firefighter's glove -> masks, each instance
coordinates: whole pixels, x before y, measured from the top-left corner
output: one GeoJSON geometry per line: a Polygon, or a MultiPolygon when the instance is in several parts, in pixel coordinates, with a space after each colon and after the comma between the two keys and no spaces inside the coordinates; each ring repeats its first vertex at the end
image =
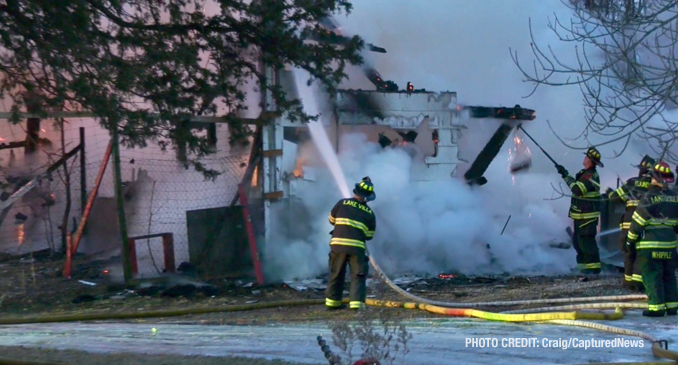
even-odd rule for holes
{"type": "Polygon", "coordinates": [[[333,235],[334,230],[333,230],[328,233],[331,235],[333,235]]]}
{"type": "Polygon", "coordinates": [[[569,172],[561,165],[556,165],[557,172],[560,174],[562,178],[564,178],[569,175],[569,172]]]}

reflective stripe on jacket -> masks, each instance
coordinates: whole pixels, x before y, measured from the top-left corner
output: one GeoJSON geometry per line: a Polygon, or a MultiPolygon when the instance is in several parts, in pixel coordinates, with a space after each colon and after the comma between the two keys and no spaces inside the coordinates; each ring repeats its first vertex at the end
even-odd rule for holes
{"type": "Polygon", "coordinates": [[[329,216],[329,222],[335,227],[332,234],[331,245],[339,245],[366,248],[365,241],[373,239],[376,228],[376,218],[372,210],[365,204],[353,198],[340,200],[333,208],[329,216]]]}

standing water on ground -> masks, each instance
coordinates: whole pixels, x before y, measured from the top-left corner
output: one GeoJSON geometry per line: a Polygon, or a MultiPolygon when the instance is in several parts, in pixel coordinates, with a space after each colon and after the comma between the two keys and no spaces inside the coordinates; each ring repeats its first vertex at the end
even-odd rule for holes
{"type": "Polygon", "coordinates": [[[344,198],[349,198],[352,196],[342,169],[337,156],[327,134],[322,121],[323,115],[319,113],[318,102],[316,98],[316,93],[312,86],[309,86],[304,80],[308,79],[309,75],[306,71],[299,69],[294,70],[295,81],[299,98],[302,103],[305,113],[312,115],[316,115],[320,114],[318,121],[309,121],[308,127],[313,141],[328,168],[332,174],[344,198]]]}

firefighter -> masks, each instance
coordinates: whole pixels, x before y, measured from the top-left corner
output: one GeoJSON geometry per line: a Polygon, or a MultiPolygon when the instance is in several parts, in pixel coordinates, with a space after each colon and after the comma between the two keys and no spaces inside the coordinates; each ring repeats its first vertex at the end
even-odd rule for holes
{"type": "Polygon", "coordinates": [[[365,177],[359,183],[355,184],[354,198],[342,199],[334,206],[329,215],[329,221],[334,227],[330,244],[329,264],[330,276],[326,294],[326,308],[330,310],[343,308],[342,297],[347,263],[350,268],[351,281],[349,309],[364,309],[366,296],[366,282],[368,271],[368,258],[366,250],[366,241],[373,238],[376,227],[376,219],[372,210],[367,206],[367,202],[371,201],[376,198],[373,185],[369,177],[365,177]]]}
{"type": "Polygon", "coordinates": [[[584,274],[600,274],[601,266],[596,239],[597,229],[600,212],[600,181],[596,166],[604,167],[600,153],[596,148],[592,147],[586,151],[583,163],[584,169],[578,172],[574,178],[569,173],[562,165],[556,165],[557,170],[568,186],[572,193],[569,217],[573,219],[574,223],[573,246],[577,254],[576,259],[579,270],[584,274]]]}
{"type": "Polygon", "coordinates": [[[620,249],[625,254],[623,284],[631,289],[644,290],[642,286],[642,278],[635,263],[635,256],[631,251],[627,250],[627,234],[631,224],[633,214],[639,203],[639,201],[649,188],[651,180],[649,173],[655,164],[655,160],[646,155],[636,167],[640,169],[637,177],[633,177],[629,179],[620,187],[614,191],[610,192],[609,197],[611,201],[622,201],[626,203],[626,209],[622,219],[620,237],[620,249]]]}
{"type": "Polygon", "coordinates": [[[648,191],[641,200],[633,216],[632,222],[628,234],[627,249],[636,253],[638,263],[648,298],[648,309],[643,311],[643,316],[654,317],[660,317],[667,313],[671,315],[676,315],[678,310],[678,288],[675,277],[676,263],[676,233],[678,233],[678,194],[667,185],[675,181],[674,176],[667,163],[661,162],[656,164],[651,172],[652,176],[648,191]]]}

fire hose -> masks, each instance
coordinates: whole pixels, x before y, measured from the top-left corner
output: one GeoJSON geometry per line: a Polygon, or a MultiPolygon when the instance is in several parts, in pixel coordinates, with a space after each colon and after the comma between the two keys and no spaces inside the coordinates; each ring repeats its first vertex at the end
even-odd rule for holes
{"type": "Polygon", "coordinates": [[[434,301],[414,295],[404,290],[391,281],[378,265],[370,254],[369,259],[371,264],[377,274],[389,287],[402,296],[418,303],[422,303],[437,306],[453,308],[468,308],[494,306],[534,305],[539,304],[573,303],[603,301],[620,301],[647,300],[647,295],[641,295],[606,296],[590,297],[561,298],[528,300],[506,301],[481,302],[463,303],[456,303],[440,301],[434,301]]]}
{"type": "MultiPolygon", "coordinates": [[[[648,308],[646,303],[592,303],[548,308],[539,308],[535,311],[531,310],[512,311],[504,313],[494,313],[463,309],[448,308],[452,306],[481,306],[476,303],[454,303],[438,302],[419,297],[407,292],[399,287],[388,278],[370,254],[368,259],[378,275],[385,281],[388,286],[398,293],[419,303],[403,303],[375,301],[379,305],[404,308],[411,309],[422,309],[435,313],[453,316],[470,316],[483,319],[504,321],[508,319],[519,319],[514,317],[504,317],[499,315],[506,315],[521,314],[525,316],[523,320],[516,320],[522,322],[533,320],[532,323],[555,324],[590,328],[606,332],[641,338],[652,343],[652,353],[657,357],[672,360],[678,362],[678,352],[669,351],[667,341],[659,340],[650,335],[643,332],[589,322],[579,320],[582,319],[604,319],[620,319],[622,315],[622,308],[632,308],[636,309],[648,308]],[[610,315],[602,313],[584,313],[577,312],[565,313],[552,311],[556,310],[577,309],[605,309],[607,308],[615,308],[615,314],[610,315]],[[544,313],[554,316],[539,322],[539,312],[546,312],[550,311],[553,313],[544,313]],[[581,317],[574,319],[562,319],[554,317],[566,315],[581,317]],[[440,306],[431,303],[441,304],[440,306]]],[[[502,303],[512,303],[506,305],[546,303],[595,301],[599,298],[625,300],[648,299],[643,295],[627,295],[629,296],[580,298],[564,298],[557,301],[548,299],[505,302],[502,303]]],[[[498,302],[489,302],[488,305],[497,305],[498,302]]]]}

